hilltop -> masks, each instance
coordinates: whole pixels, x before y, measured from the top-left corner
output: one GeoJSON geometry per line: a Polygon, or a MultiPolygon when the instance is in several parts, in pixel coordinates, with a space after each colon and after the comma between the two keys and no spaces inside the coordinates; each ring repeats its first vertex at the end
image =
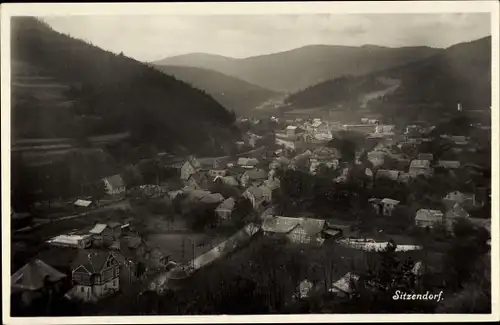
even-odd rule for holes
{"type": "Polygon", "coordinates": [[[279,92],[296,92],[323,81],[346,75],[361,75],[385,69],[420,60],[436,54],[443,50],[427,47],[409,47],[393,48],[377,46],[360,46],[310,45],[288,51],[240,59],[230,58],[218,55],[195,53],[166,58],[152,63],[159,65],[173,65],[197,67],[216,71],[279,92]]]}
{"type": "Polygon", "coordinates": [[[396,113],[405,107],[412,106],[455,109],[458,102],[462,103],[464,110],[484,109],[491,105],[491,36],[470,42],[457,44],[446,49],[442,52],[431,57],[397,67],[361,76],[351,76],[333,79],[317,84],[297,93],[291,95],[284,101],[291,107],[330,107],[347,106],[353,109],[367,107],[378,110],[385,110],[387,114],[396,113]]]}
{"type": "Polygon", "coordinates": [[[234,77],[228,76],[219,72],[207,69],[184,66],[168,66],[156,65],[157,69],[189,84],[196,88],[204,90],[225,107],[233,111],[238,115],[252,115],[252,110],[256,107],[270,99],[276,97],[279,93],[269,90],[234,77]]]}
{"type": "Polygon", "coordinates": [[[152,144],[165,150],[180,146],[193,150],[220,150],[231,136],[235,116],[206,93],[140,62],[122,55],[106,51],[85,42],[57,32],[42,21],[29,17],[12,18],[12,121],[14,138],[86,137],[121,132],[130,132],[133,139],[152,144]]]}

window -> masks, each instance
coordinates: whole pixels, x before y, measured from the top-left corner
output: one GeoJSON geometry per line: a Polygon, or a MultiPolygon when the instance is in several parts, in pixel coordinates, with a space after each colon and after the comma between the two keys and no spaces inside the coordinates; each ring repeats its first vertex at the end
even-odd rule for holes
{"type": "Polygon", "coordinates": [[[84,287],[79,288],[81,289],[81,292],[84,292],[84,290],[85,292],[84,287]]]}

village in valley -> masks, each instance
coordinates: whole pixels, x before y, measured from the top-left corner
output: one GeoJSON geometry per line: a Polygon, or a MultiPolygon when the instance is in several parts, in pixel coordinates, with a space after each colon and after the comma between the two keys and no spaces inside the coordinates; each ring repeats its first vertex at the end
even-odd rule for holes
{"type": "Polygon", "coordinates": [[[352,27],[327,32],[338,21],[329,14],[244,16],[131,16],[116,18],[91,16],[17,17],[11,18],[11,97],[10,174],[10,219],[4,215],[4,230],[10,231],[10,304],[12,317],[54,316],[343,314],[492,313],[491,281],[492,159],[491,44],[490,21],[477,12],[456,28],[446,27],[458,17],[409,14],[345,15],[348,21],[372,22],[372,37],[351,41],[357,46],[335,45],[352,27]],[[426,28],[396,28],[395,47],[364,44],[386,44],[386,20],[402,26],[431,22],[426,28]],[[429,35],[411,36],[428,28],[443,28],[433,43],[424,42],[429,35]],[[244,37],[227,40],[227,31],[253,36],[266,46],[255,46],[244,37]],[[115,32],[138,25],[136,40],[115,32]],[[411,297],[428,294],[444,299],[396,299],[398,292],[411,297]],[[169,46],[148,45],[149,33],[155,34],[169,46]],[[465,35],[468,26],[482,25],[476,34],[465,35]],[[197,52],[227,50],[228,57],[197,52]],[[300,43],[293,43],[298,32],[303,33],[300,43]],[[241,23],[243,28],[238,32],[232,28],[241,23]],[[115,45],[109,39],[126,42],[115,45]]]}
{"type": "MultiPolygon", "coordinates": [[[[293,245],[330,249],[328,243],[346,247],[346,251],[379,252],[394,244],[394,252],[418,253],[437,236],[444,242],[452,235],[455,224],[463,222],[490,232],[490,186],[483,173],[490,167],[469,161],[491,127],[484,125],[469,125],[469,135],[439,133],[443,126],[410,124],[401,128],[383,123],[378,119],[361,118],[358,124],[346,124],[314,118],[287,119],[273,117],[264,119],[241,118],[237,122],[242,130],[246,130],[245,140],[235,143],[241,153],[228,157],[202,158],[191,155],[183,158],[162,154],[150,159],[160,166],[156,183],[139,183],[136,179],[131,187],[120,173],[104,178],[95,185],[102,191],[94,196],[76,198],[66,204],[72,212],[71,216],[41,217],[36,218],[13,214],[13,222],[22,222],[13,232],[14,246],[38,250],[36,257],[12,274],[13,295],[18,294],[28,304],[45,285],[44,277],[66,292],[64,298],[72,301],[95,302],[116,298],[128,291],[139,293],[151,291],[161,294],[177,288],[205,268],[230,254],[239,254],[240,247],[251,246],[262,237],[286,239],[293,245]],[[41,242],[33,243],[33,237],[39,238],[41,242]]],[[[360,279],[354,268],[332,280],[326,287],[328,292],[349,297],[353,290],[348,279],[360,279]]],[[[298,282],[295,300],[309,296],[319,286],[306,277],[298,282]]],[[[415,277],[422,277],[425,261],[415,259],[411,268],[415,277]]]]}

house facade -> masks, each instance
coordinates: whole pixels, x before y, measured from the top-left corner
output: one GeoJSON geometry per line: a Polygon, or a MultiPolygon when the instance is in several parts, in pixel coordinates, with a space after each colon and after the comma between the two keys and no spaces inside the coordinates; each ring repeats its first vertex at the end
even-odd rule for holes
{"type": "Polygon", "coordinates": [[[225,200],[216,208],[215,212],[217,215],[220,221],[224,221],[230,219],[231,216],[235,206],[235,199],[231,197],[225,200]]]}
{"type": "Polygon", "coordinates": [[[387,198],[385,198],[381,200],[382,208],[382,214],[385,216],[392,216],[392,214],[395,208],[399,205],[400,201],[395,200],[387,198]]]}
{"type": "Polygon", "coordinates": [[[433,174],[433,169],[429,160],[414,160],[410,162],[409,173],[412,178],[415,178],[421,175],[427,177],[431,177],[433,174]]]}
{"type": "Polygon", "coordinates": [[[120,287],[119,279],[120,273],[120,266],[115,257],[110,252],[100,251],[82,251],[77,259],[75,260],[72,275],[72,279],[75,286],[73,293],[75,296],[85,301],[96,300],[114,293],[118,291],[120,287]]]}

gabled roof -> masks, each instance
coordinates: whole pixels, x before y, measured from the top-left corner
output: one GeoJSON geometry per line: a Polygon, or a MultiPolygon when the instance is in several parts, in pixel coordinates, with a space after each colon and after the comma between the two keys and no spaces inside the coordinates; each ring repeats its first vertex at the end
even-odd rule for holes
{"type": "Polygon", "coordinates": [[[78,268],[78,267],[83,266],[87,272],[92,273],[90,274],[96,273],[100,273],[105,266],[105,264],[111,254],[109,251],[93,250],[79,250],[77,257],[72,264],[74,270],[78,268]]]}
{"type": "Polygon", "coordinates": [[[346,293],[348,294],[353,292],[355,288],[354,289],[352,285],[358,281],[360,277],[358,275],[348,272],[341,278],[337,281],[332,284],[332,288],[329,290],[332,292],[341,292],[346,293]]]}
{"type": "Polygon", "coordinates": [[[26,264],[20,269],[14,273],[11,277],[11,286],[16,289],[27,290],[35,291],[44,287],[46,279],[51,282],[56,282],[66,277],[66,275],[58,271],[41,260],[37,259],[26,264]]]}
{"type": "Polygon", "coordinates": [[[106,224],[101,224],[97,223],[89,232],[89,233],[94,234],[99,234],[103,232],[107,226],[106,224]]]}
{"type": "Polygon", "coordinates": [[[262,225],[262,230],[264,231],[276,233],[288,233],[298,226],[301,226],[308,235],[312,236],[316,235],[323,230],[325,224],[325,220],[316,219],[308,218],[296,218],[276,216],[277,217],[273,217],[265,219],[262,225]]]}
{"type": "Polygon", "coordinates": [[[264,194],[263,190],[261,188],[254,186],[250,186],[245,192],[250,194],[257,200],[263,198],[264,194]]]}
{"type": "Polygon", "coordinates": [[[124,187],[125,185],[125,183],[121,175],[114,175],[112,176],[106,178],[106,179],[108,183],[109,183],[111,187],[116,188],[124,187]]]}
{"type": "Polygon", "coordinates": [[[218,176],[214,178],[214,182],[219,179],[223,182],[222,183],[227,185],[234,186],[238,186],[239,184],[235,177],[233,176],[227,176],[221,177],[223,176],[218,176]]]}
{"type": "Polygon", "coordinates": [[[416,159],[418,160],[412,160],[410,164],[410,168],[430,168],[431,164],[429,160],[420,160],[416,159]]]}
{"type": "Polygon", "coordinates": [[[233,209],[235,205],[235,201],[234,198],[230,197],[222,202],[216,209],[217,210],[231,210],[233,209]]]}
{"type": "Polygon", "coordinates": [[[268,175],[267,174],[265,170],[261,169],[252,169],[254,170],[249,170],[244,173],[250,180],[255,180],[266,179],[268,175]]]}
{"type": "Polygon", "coordinates": [[[421,209],[417,211],[416,219],[419,220],[435,221],[436,219],[440,219],[443,217],[443,213],[441,211],[437,210],[423,209],[421,209]]]}
{"type": "Polygon", "coordinates": [[[385,204],[396,205],[400,203],[400,201],[394,200],[389,198],[385,198],[380,201],[385,204]]]}

